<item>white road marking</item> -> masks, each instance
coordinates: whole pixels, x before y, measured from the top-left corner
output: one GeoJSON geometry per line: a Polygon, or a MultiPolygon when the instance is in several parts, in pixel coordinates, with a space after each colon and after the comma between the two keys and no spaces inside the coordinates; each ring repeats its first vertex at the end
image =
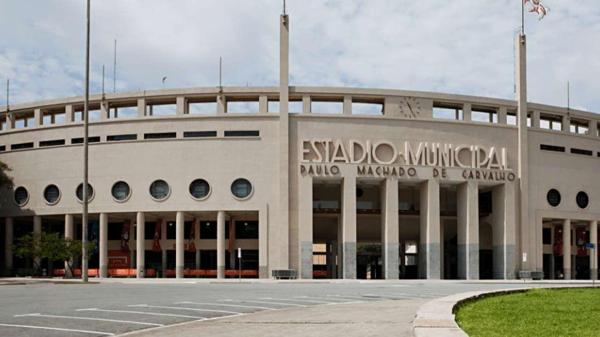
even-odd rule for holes
{"type": "Polygon", "coordinates": [[[327,296],[341,298],[350,299],[367,300],[373,299],[373,298],[358,296],[353,296],[347,295],[349,296],[343,295],[325,295],[327,296]]]}
{"type": "MultiPolygon", "coordinates": [[[[338,301],[335,303],[344,303],[345,301],[349,301],[349,299],[339,298],[330,298],[332,297],[326,299],[329,300],[338,301]]],[[[298,296],[294,298],[303,298],[310,299],[323,300],[323,297],[307,296],[298,296]]]]}
{"type": "Polygon", "coordinates": [[[119,310],[106,309],[90,308],[86,308],[84,309],[77,309],[77,311],[90,311],[107,312],[122,313],[126,313],[144,315],[158,316],[175,317],[181,318],[200,319],[205,319],[204,317],[196,316],[185,315],[175,314],[163,313],[149,312],[141,311],[119,310]]]}
{"type": "MultiPolygon", "coordinates": [[[[237,315],[235,314],[241,314],[238,312],[221,310],[207,309],[194,308],[186,307],[161,306],[157,305],[139,304],[135,305],[127,305],[130,307],[156,308],[159,309],[181,310],[193,311],[210,312],[211,312],[231,314],[237,315]]],[[[206,318],[208,317],[203,317],[206,318]]]]}
{"type": "Polygon", "coordinates": [[[311,304],[326,304],[335,303],[333,302],[318,300],[300,299],[294,298],[280,298],[282,299],[276,298],[270,298],[266,297],[268,298],[261,298],[261,300],[264,299],[264,300],[281,301],[303,302],[305,302],[311,304]]]}
{"type": "Polygon", "coordinates": [[[199,302],[184,301],[180,302],[173,303],[175,304],[193,304],[198,305],[219,306],[235,307],[246,308],[255,309],[270,310],[275,310],[274,308],[259,306],[243,305],[231,304],[213,303],[203,302],[199,302]]]}
{"type": "MultiPolygon", "coordinates": [[[[293,303],[285,303],[268,301],[252,300],[236,300],[237,302],[244,303],[254,303],[271,304],[283,306],[291,306],[302,307],[306,307],[306,305],[297,304],[293,303]]],[[[225,301],[234,301],[232,300],[222,300],[225,301]]]]}
{"type": "Polygon", "coordinates": [[[162,324],[146,322],[122,320],[109,319],[101,318],[88,317],[72,316],[55,315],[35,313],[33,314],[14,315],[14,317],[38,317],[59,318],[81,320],[101,321],[118,323],[135,324],[139,325],[156,326],[165,326],[162,324]]]}
{"type": "Polygon", "coordinates": [[[10,324],[0,323],[0,326],[20,328],[29,329],[51,330],[55,331],[72,332],[87,334],[101,335],[110,336],[115,336],[115,334],[113,333],[99,331],[85,330],[73,329],[61,328],[42,326],[22,325],[14,324],[10,324]]]}

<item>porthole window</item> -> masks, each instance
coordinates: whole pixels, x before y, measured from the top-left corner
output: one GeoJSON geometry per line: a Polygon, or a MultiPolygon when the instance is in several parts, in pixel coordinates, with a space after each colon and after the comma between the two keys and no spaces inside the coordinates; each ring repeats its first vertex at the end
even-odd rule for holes
{"type": "Polygon", "coordinates": [[[190,184],[189,189],[190,194],[194,199],[201,200],[207,198],[210,193],[210,186],[206,180],[202,179],[196,179],[190,184]]]}
{"type": "Polygon", "coordinates": [[[59,188],[55,185],[48,185],[44,190],[43,195],[45,200],[48,204],[53,205],[57,203],[60,199],[61,194],[59,188]]]}
{"type": "Polygon", "coordinates": [[[129,199],[131,192],[131,190],[129,186],[126,182],[122,181],[118,181],[112,186],[111,193],[114,199],[119,202],[123,202],[129,199]]]}
{"type": "Polygon", "coordinates": [[[17,205],[19,206],[23,206],[27,203],[29,199],[29,195],[27,189],[21,186],[16,188],[14,194],[14,199],[17,205]]]}
{"type": "Polygon", "coordinates": [[[170,188],[167,182],[163,180],[155,180],[150,186],[150,194],[152,198],[159,201],[167,199],[170,193],[170,188]]]}
{"type": "MultiPolygon", "coordinates": [[[[76,190],[76,196],[79,201],[83,201],[83,183],[82,183],[80,184],[79,184],[76,190]]],[[[88,183],[87,194],[88,192],[88,202],[92,200],[94,195],[94,190],[92,186],[88,183]]]]}
{"type": "Polygon", "coordinates": [[[589,204],[589,197],[587,193],[582,191],[576,195],[576,202],[579,207],[583,209],[587,208],[587,207],[589,204]]]}
{"type": "Polygon", "coordinates": [[[547,200],[549,204],[553,207],[557,207],[561,202],[561,195],[559,191],[555,189],[552,189],[548,191],[547,196],[547,200]]]}
{"type": "Polygon", "coordinates": [[[239,199],[244,199],[249,198],[251,194],[253,189],[251,184],[248,180],[243,178],[239,178],[234,181],[231,186],[231,191],[234,196],[239,199]]]}

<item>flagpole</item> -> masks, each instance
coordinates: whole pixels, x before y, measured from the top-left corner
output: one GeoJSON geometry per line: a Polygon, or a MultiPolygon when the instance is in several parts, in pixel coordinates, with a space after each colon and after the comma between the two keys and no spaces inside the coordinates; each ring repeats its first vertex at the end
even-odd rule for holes
{"type": "Polygon", "coordinates": [[[90,0],[87,1],[86,39],[86,50],[85,83],[84,108],[84,144],[83,183],[83,189],[82,202],[83,206],[82,217],[82,282],[87,283],[88,281],[88,249],[87,245],[88,225],[88,148],[89,96],[89,85],[90,51],[90,0]]]}

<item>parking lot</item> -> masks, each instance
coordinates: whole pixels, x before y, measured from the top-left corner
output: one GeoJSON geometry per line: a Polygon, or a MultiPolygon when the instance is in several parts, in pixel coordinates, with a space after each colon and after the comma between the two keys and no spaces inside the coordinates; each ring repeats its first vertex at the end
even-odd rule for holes
{"type": "Polygon", "coordinates": [[[398,305],[402,306],[402,300],[427,300],[459,292],[475,290],[520,287],[524,284],[445,282],[384,282],[312,283],[290,282],[255,283],[218,283],[188,281],[171,283],[133,282],[115,282],[95,284],[60,284],[44,283],[0,286],[0,336],[114,336],[136,330],[162,328],[185,322],[214,320],[252,314],[259,311],[295,309],[314,306],[333,306],[380,301],[398,301],[398,305]]]}

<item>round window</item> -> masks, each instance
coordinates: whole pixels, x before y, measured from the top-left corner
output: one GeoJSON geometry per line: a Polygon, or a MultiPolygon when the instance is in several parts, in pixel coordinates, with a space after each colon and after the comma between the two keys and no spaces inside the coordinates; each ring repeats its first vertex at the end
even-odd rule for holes
{"type": "Polygon", "coordinates": [[[252,192],[252,186],[250,182],[246,179],[242,178],[239,178],[234,181],[231,186],[231,191],[233,195],[237,198],[244,199],[249,197],[252,192]]]}
{"type": "Polygon", "coordinates": [[[559,191],[555,189],[552,189],[548,191],[547,196],[547,200],[549,204],[553,207],[557,207],[560,204],[561,200],[561,196],[559,191]]]}
{"type": "Polygon", "coordinates": [[[129,185],[126,182],[122,181],[118,181],[112,186],[111,193],[114,199],[120,202],[126,201],[129,197],[131,192],[129,185]]]}
{"type": "Polygon", "coordinates": [[[202,179],[196,179],[191,183],[189,187],[189,191],[192,197],[196,199],[204,199],[209,196],[210,190],[210,186],[206,180],[202,179]]]}
{"type": "Polygon", "coordinates": [[[157,200],[163,200],[167,198],[169,196],[170,192],[170,188],[167,182],[163,180],[156,180],[151,184],[150,189],[150,193],[152,197],[153,198],[157,200]]]}
{"type": "MultiPolygon", "coordinates": [[[[79,201],[82,201],[83,199],[83,183],[79,184],[76,190],[76,196],[79,201]]],[[[91,201],[94,195],[94,190],[92,186],[88,183],[87,194],[89,195],[87,196],[88,202],[91,201]]]]}
{"type": "Polygon", "coordinates": [[[576,195],[576,201],[578,206],[583,209],[587,208],[587,207],[589,204],[589,197],[587,193],[582,191],[576,195]]]}
{"type": "Polygon", "coordinates": [[[29,195],[27,190],[23,187],[19,187],[15,189],[14,195],[14,199],[16,203],[18,206],[22,206],[26,204],[27,203],[29,199],[29,195]]]}
{"type": "Polygon", "coordinates": [[[60,192],[59,188],[55,185],[48,185],[44,190],[43,195],[46,202],[52,205],[57,204],[60,198],[60,192]]]}

